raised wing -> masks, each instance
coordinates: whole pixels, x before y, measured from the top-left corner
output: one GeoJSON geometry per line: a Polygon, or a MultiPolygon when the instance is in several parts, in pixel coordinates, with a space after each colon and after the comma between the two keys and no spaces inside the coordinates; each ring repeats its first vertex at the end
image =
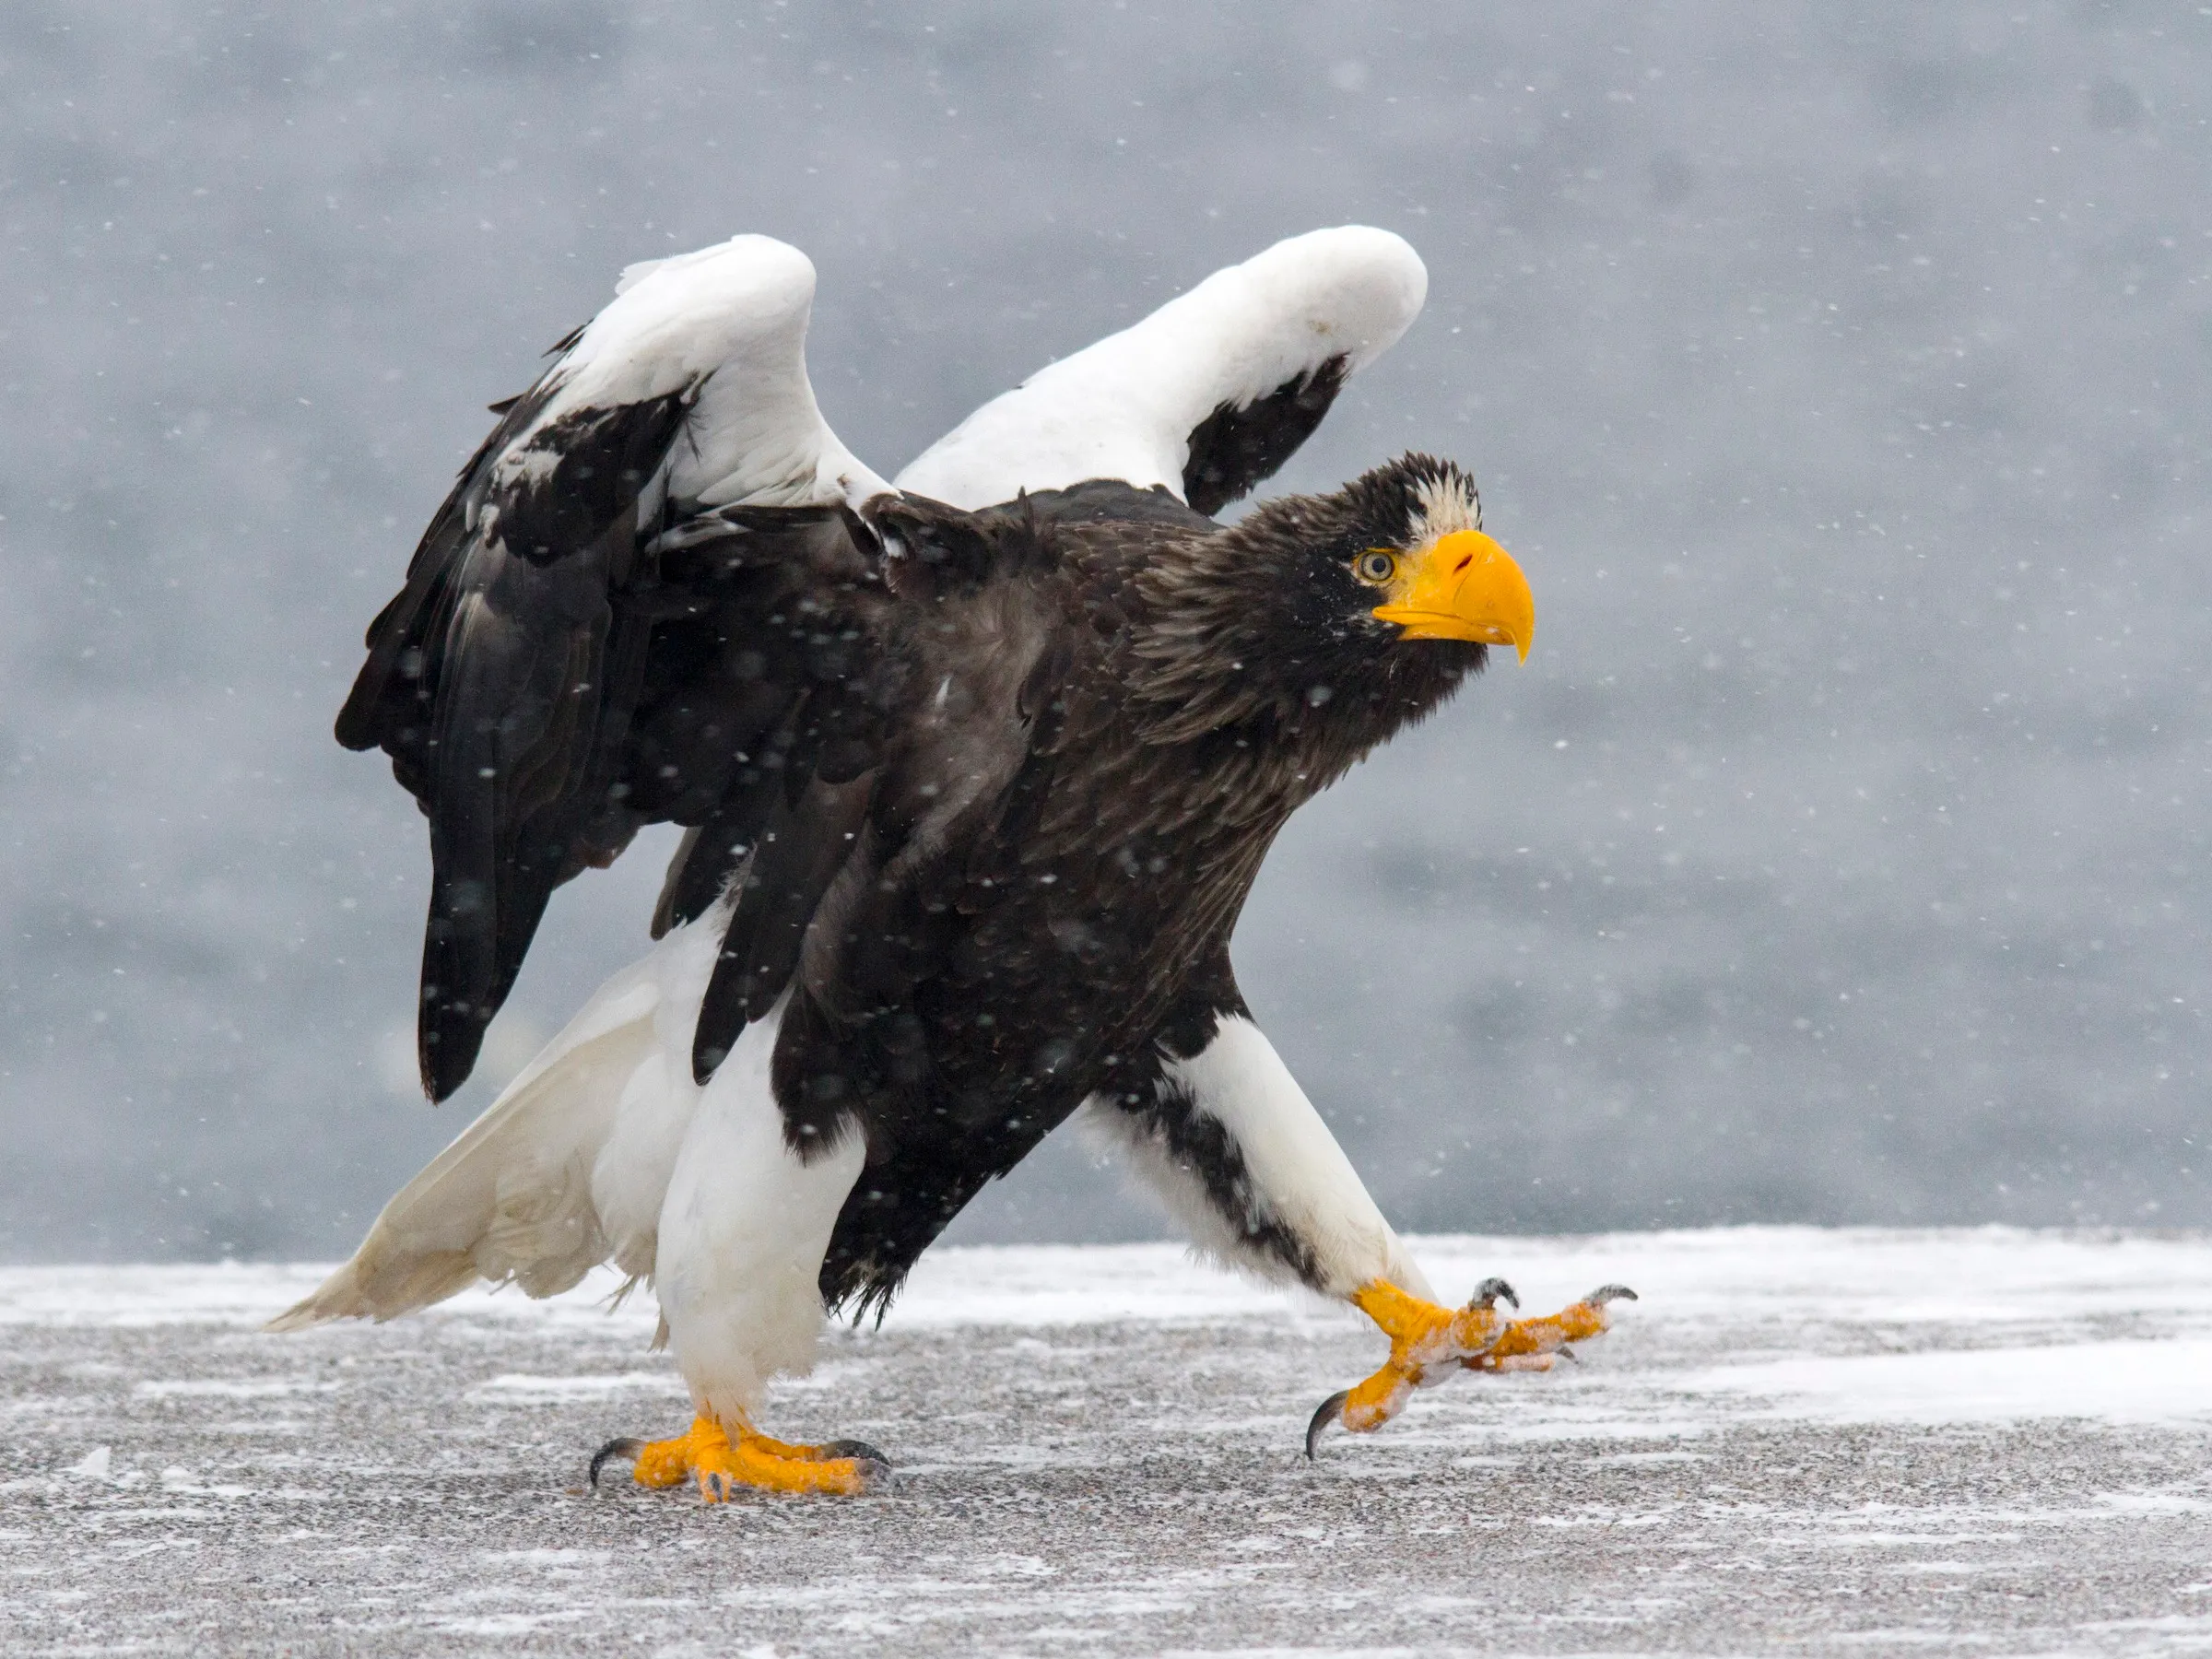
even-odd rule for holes
{"type": "Polygon", "coordinates": [[[1049,366],[980,409],[898,475],[898,488],[971,510],[1094,478],[1119,479],[1141,488],[1161,487],[1203,513],[1215,513],[1277,470],[1317,427],[1346,381],[1397,341],[1418,314],[1426,294],[1426,269],[1409,244],[1389,231],[1345,226],[1291,238],[1211,276],[1132,327],[1049,366]]]}
{"type": "MultiPolygon", "coordinates": [[[[441,1100],[465,1080],[555,888],[588,865],[610,862],[642,823],[672,818],[725,841],[757,834],[777,790],[851,766],[868,740],[857,641],[882,591],[878,557],[850,506],[888,489],[838,441],[817,409],[803,360],[815,273],[802,253],[771,239],[752,236],[625,271],[616,300],[556,347],[557,360],[527,393],[511,402],[424,535],[403,590],[369,629],[369,656],[336,724],[347,747],[383,749],[429,819],[433,870],[418,1037],[425,1088],[441,1100]],[[714,534],[686,535],[704,516],[714,534]]],[[[672,875],[668,910],[697,909],[686,859],[672,875]]]]}

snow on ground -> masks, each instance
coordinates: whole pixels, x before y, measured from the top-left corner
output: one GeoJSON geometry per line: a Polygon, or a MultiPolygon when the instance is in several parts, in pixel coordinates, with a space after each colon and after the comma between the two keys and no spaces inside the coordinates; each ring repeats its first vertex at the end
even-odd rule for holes
{"type": "Polygon", "coordinates": [[[783,1387],[770,1428],[792,1435],[860,1434],[900,1465],[891,1495],[851,1503],[757,1500],[709,1510],[688,1495],[582,1491],[582,1460],[606,1436],[680,1428],[687,1406],[641,1300],[607,1314],[585,1289],[551,1303],[474,1293],[415,1321],[275,1338],[256,1328],[322,1273],[299,1265],[0,1269],[0,1646],[10,1652],[553,1653],[900,1653],[1797,1652],[2181,1653],[2212,1650],[2212,1240],[2185,1236],[1750,1229],[1570,1239],[1428,1238],[1418,1251],[1441,1286],[1503,1272],[1536,1312],[1612,1279],[1640,1290],[1613,1332],[1553,1375],[1454,1381],[1372,1438],[1329,1437],[1314,1465],[1297,1455],[1306,1415],[1381,1358],[1382,1343],[1359,1317],[1194,1266],[1173,1246],[948,1250],[930,1255],[882,1330],[834,1334],[815,1376],[783,1387]]]}

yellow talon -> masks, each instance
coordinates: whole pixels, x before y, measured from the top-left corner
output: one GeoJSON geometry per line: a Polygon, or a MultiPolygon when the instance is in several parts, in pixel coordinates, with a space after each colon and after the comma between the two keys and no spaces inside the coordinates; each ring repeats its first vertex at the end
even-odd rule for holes
{"type": "Polygon", "coordinates": [[[658,1488],[677,1486],[688,1477],[695,1464],[695,1454],[703,1443],[703,1432],[710,1432],[721,1439],[722,1430],[701,1416],[683,1436],[645,1444],[638,1453],[632,1469],[632,1479],[639,1485],[658,1488]]]}
{"type": "Polygon", "coordinates": [[[1571,1342],[1600,1335],[1610,1325],[1606,1304],[1615,1300],[1636,1300],[1633,1290],[1609,1284],[1552,1315],[1508,1322],[1494,1305],[1498,1297],[1517,1300],[1504,1280],[1487,1280],[1468,1307],[1454,1310],[1433,1304],[1379,1279],[1359,1288],[1350,1299],[1391,1339],[1391,1355],[1382,1367],[1359,1384],[1324,1401],[1309,1424],[1305,1445],[1310,1459],[1320,1433],[1333,1421],[1354,1432],[1372,1431],[1397,1415],[1415,1389],[1431,1384],[1462,1369],[1488,1372],[1549,1369],[1553,1355],[1571,1342]]]}
{"type": "Polygon", "coordinates": [[[1430,1371],[1489,1348],[1505,1322],[1495,1307],[1480,1301],[1454,1311],[1414,1297],[1389,1283],[1376,1281],[1359,1289],[1350,1300],[1392,1339],[1391,1357],[1381,1369],[1349,1392],[1342,1405],[1340,1418],[1345,1427],[1359,1433],[1372,1430],[1396,1415],[1412,1391],[1431,1382],[1430,1371]]]}
{"type": "Polygon", "coordinates": [[[695,1477],[704,1501],[720,1502],[745,1488],[776,1492],[858,1495],[879,1488],[890,1471],[887,1459],[859,1441],[839,1441],[818,1446],[791,1444],[759,1434],[739,1418],[734,1436],[721,1422],[701,1413],[683,1435],[652,1443],[616,1442],[601,1453],[631,1454],[633,1480],[645,1487],[665,1488],[695,1477]]]}
{"type": "Polygon", "coordinates": [[[1611,1324],[1606,1304],[1615,1300],[1637,1300],[1635,1293],[1623,1286],[1607,1285],[1551,1315],[1512,1322],[1488,1349],[1462,1361],[1467,1369],[1487,1371],[1542,1371],[1550,1369],[1553,1354],[1571,1343],[1602,1335],[1611,1324]]]}

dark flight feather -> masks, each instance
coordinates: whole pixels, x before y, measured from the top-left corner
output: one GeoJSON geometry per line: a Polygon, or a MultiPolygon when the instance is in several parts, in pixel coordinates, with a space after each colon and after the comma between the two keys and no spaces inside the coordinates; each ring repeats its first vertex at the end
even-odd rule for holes
{"type": "Polygon", "coordinates": [[[1275,474],[1318,428],[1341,389],[1348,372],[1348,359],[1340,353],[1246,405],[1221,404],[1191,432],[1182,479],[1184,498],[1194,510],[1210,516],[1250,492],[1257,484],[1275,474]]]}
{"type": "Polygon", "coordinates": [[[434,876],[423,957],[419,1052],[426,1090],[441,1100],[468,1077],[488,1022],[507,995],[553,890],[584,868],[610,862],[646,822],[718,825],[689,880],[677,881],[673,912],[679,920],[702,910],[758,833],[774,796],[827,754],[834,770],[865,765],[870,728],[841,694],[860,630],[817,611],[881,582],[877,559],[858,547],[835,508],[732,509],[690,517],[673,534],[646,522],[664,458],[680,433],[691,390],[620,408],[586,410],[531,432],[550,394],[550,378],[513,403],[464,472],[416,552],[406,586],[370,628],[367,661],[336,723],[341,744],[382,748],[429,818],[434,876]]]}

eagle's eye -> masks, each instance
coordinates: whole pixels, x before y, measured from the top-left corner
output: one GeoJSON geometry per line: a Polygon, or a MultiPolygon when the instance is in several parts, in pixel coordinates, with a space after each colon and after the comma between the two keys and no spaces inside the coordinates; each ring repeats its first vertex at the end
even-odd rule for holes
{"type": "Polygon", "coordinates": [[[1374,585],[1383,585],[1390,582],[1397,570],[1397,559],[1394,554],[1384,549],[1375,548],[1363,553],[1355,562],[1355,572],[1360,581],[1374,585]]]}

